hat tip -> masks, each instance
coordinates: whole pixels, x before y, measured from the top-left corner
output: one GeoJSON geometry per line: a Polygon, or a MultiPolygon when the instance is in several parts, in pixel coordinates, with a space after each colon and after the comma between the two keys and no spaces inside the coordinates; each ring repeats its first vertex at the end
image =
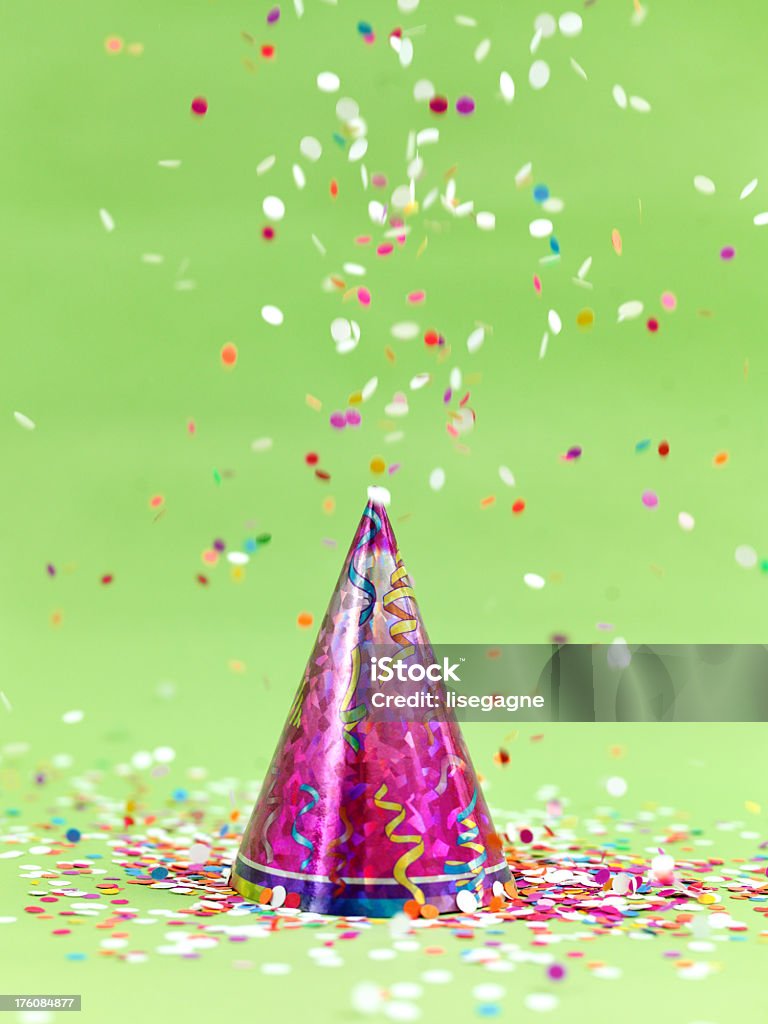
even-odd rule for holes
{"type": "Polygon", "coordinates": [[[369,486],[367,492],[369,501],[377,505],[388,506],[391,502],[391,495],[388,489],[380,486],[369,486]]]}

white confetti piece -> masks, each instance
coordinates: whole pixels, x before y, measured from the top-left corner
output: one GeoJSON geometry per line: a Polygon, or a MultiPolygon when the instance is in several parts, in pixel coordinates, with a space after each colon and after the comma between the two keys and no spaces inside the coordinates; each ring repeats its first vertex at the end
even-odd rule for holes
{"type": "Polygon", "coordinates": [[[590,256],[584,261],[577,272],[577,276],[580,280],[584,280],[586,276],[591,268],[592,262],[592,257],[590,256]]]}
{"type": "Polygon", "coordinates": [[[456,897],[456,905],[460,912],[470,914],[477,910],[478,904],[477,898],[469,889],[461,889],[456,897]]]}
{"type": "Polygon", "coordinates": [[[422,1010],[415,1004],[406,1002],[394,1001],[389,1001],[383,1005],[383,1015],[394,1021],[409,1022],[414,1021],[420,1018],[422,1010]]]}
{"type": "Polygon", "coordinates": [[[524,583],[530,588],[538,590],[542,589],[545,585],[545,579],[540,575],[533,573],[526,573],[523,578],[524,583]]]}
{"type": "MultiPolygon", "coordinates": [[[[419,131],[416,136],[416,144],[420,146],[437,143],[439,140],[439,128],[431,127],[419,131]]],[[[421,161],[421,170],[423,170],[423,161],[421,161]]]]}
{"type": "Polygon", "coordinates": [[[301,190],[306,186],[306,178],[302,168],[297,163],[292,166],[292,174],[297,188],[301,190]]]}
{"type": "Polygon", "coordinates": [[[424,79],[420,79],[414,84],[413,93],[414,100],[418,102],[429,102],[436,94],[435,87],[431,81],[424,79]]]}
{"type": "Polygon", "coordinates": [[[554,17],[548,13],[540,13],[536,18],[534,22],[534,30],[540,32],[543,38],[550,38],[556,33],[557,24],[554,17]]]}
{"type": "Polygon", "coordinates": [[[316,235],[312,234],[311,239],[315,247],[322,256],[326,255],[327,251],[324,245],[316,235]]]}
{"type": "Polygon", "coordinates": [[[499,80],[499,84],[501,95],[505,102],[510,103],[513,101],[515,94],[515,84],[511,75],[507,71],[502,71],[499,80]]]}
{"type": "Polygon", "coordinates": [[[429,478],[429,485],[431,489],[436,492],[441,490],[445,484],[446,476],[444,469],[438,467],[431,471],[429,478]]]}
{"type": "Polygon", "coordinates": [[[280,908],[284,904],[287,894],[285,887],[281,885],[276,885],[272,890],[272,896],[270,902],[270,906],[273,908],[280,908]]]}
{"type": "Polygon", "coordinates": [[[370,399],[378,388],[378,377],[373,377],[364,385],[361,391],[361,397],[364,402],[370,399]]]}
{"type": "Polygon", "coordinates": [[[103,208],[99,210],[99,215],[103,226],[107,232],[114,231],[115,223],[110,213],[105,209],[103,208]]]}
{"type": "Polygon", "coordinates": [[[35,422],[27,416],[19,411],[15,411],[13,415],[17,423],[25,429],[30,430],[34,430],[36,426],[35,422]]]}
{"type": "Polygon", "coordinates": [[[550,77],[550,69],[548,64],[542,60],[537,60],[531,66],[529,70],[529,82],[532,88],[537,89],[541,89],[545,87],[549,81],[550,77]]]}
{"type": "Polygon", "coordinates": [[[176,753],[174,749],[168,746],[159,746],[153,752],[153,757],[158,763],[165,764],[171,763],[176,758],[176,753]]]}
{"type": "Polygon", "coordinates": [[[336,108],[336,113],[338,118],[343,121],[353,121],[359,116],[360,110],[358,102],[352,98],[348,97],[342,97],[337,101],[336,108]]]}
{"type": "Polygon", "coordinates": [[[472,990],[472,994],[475,999],[480,1002],[498,1002],[505,996],[506,990],[503,986],[492,983],[484,983],[475,986],[472,990]]]}
{"type": "Polygon", "coordinates": [[[432,376],[428,373],[424,372],[416,375],[411,379],[410,384],[411,390],[420,390],[430,382],[432,376]]]}
{"type": "Polygon", "coordinates": [[[455,15],[454,19],[456,24],[462,27],[477,27],[477,20],[471,16],[461,15],[455,15]]]}
{"type": "Polygon", "coordinates": [[[532,170],[532,163],[528,162],[517,171],[515,175],[515,183],[516,187],[520,187],[523,185],[528,183],[532,170]]]}
{"type": "Polygon", "coordinates": [[[304,157],[312,162],[319,160],[322,155],[322,146],[319,140],[312,136],[305,136],[300,140],[299,147],[300,152],[304,157]]]}
{"type": "Polygon", "coordinates": [[[548,322],[549,328],[554,335],[558,335],[562,329],[562,321],[558,313],[554,309],[550,309],[548,313],[548,322]]]}
{"type": "Polygon", "coordinates": [[[627,95],[624,89],[621,85],[617,84],[613,86],[612,93],[613,98],[617,105],[622,109],[626,109],[628,104],[627,95]]]}
{"type": "Polygon", "coordinates": [[[270,963],[266,962],[261,964],[261,973],[274,976],[281,976],[289,974],[292,969],[290,964],[286,963],[270,963]]]}
{"type": "Polygon", "coordinates": [[[470,354],[478,351],[485,341],[485,329],[482,327],[478,327],[471,332],[467,340],[467,349],[470,354]]]}
{"type": "Polygon", "coordinates": [[[738,565],[744,568],[752,568],[757,564],[758,556],[754,548],[748,545],[741,545],[736,548],[734,555],[736,561],[738,565]]]}
{"type": "Polygon", "coordinates": [[[628,786],[626,780],[618,776],[614,776],[606,779],[605,787],[608,794],[613,797],[621,797],[625,795],[628,789],[628,786]]]}
{"type": "Polygon", "coordinates": [[[560,16],[558,24],[561,34],[566,37],[571,38],[577,36],[581,33],[583,26],[583,22],[581,17],[578,13],[572,12],[566,12],[560,16]]]}
{"type": "Polygon", "coordinates": [[[10,701],[4,692],[5,691],[0,691],[0,700],[6,709],[10,713],[12,710],[12,706],[10,701]]]}
{"type": "Polygon", "coordinates": [[[276,155],[270,155],[261,160],[256,169],[257,176],[261,176],[269,171],[276,163],[276,155]]]}
{"type": "Polygon", "coordinates": [[[479,229],[485,231],[490,231],[495,229],[496,223],[496,219],[493,213],[485,211],[481,211],[476,214],[476,224],[479,229]]]}
{"type": "Polygon", "coordinates": [[[515,477],[511,470],[506,466],[503,465],[498,468],[499,477],[504,484],[511,487],[515,485],[515,477]]]}
{"type": "Polygon", "coordinates": [[[265,216],[270,220],[279,221],[285,216],[285,204],[278,196],[268,196],[263,200],[262,207],[265,216]]]}
{"type": "Polygon", "coordinates": [[[319,73],[316,80],[318,89],[322,92],[327,93],[335,93],[340,87],[340,79],[334,72],[327,71],[319,73]]]}
{"type": "Polygon", "coordinates": [[[695,190],[701,194],[706,195],[711,195],[715,193],[716,189],[714,181],[707,176],[699,174],[699,175],[694,176],[693,182],[695,190]]]}
{"type": "Polygon", "coordinates": [[[264,437],[262,438],[254,439],[251,444],[251,450],[255,452],[264,452],[270,450],[273,446],[273,439],[268,437],[264,437]]]}
{"type": "Polygon", "coordinates": [[[634,319],[638,317],[642,314],[644,307],[643,303],[638,300],[630,300],[621,304],[618,309],[618,322],[620,323],[626,320],[634,319]]]}
{"type": "Polygon", "coordinates": [[[553,228],[552,220],[539,218],[532,221],[529,225],[529,232],[532,237],[538,239],[547,237],[552,234],[553,228]]]}
{"type": "Polygon", "coordinates": [[[182,161],[175,159],[164,159],[158,161],[158,166],[167,169],[175,169],[181,166],[182,161]]]}
{"type": "Polygon", "coordinates": [[[547,350],[549,338],[549,333],[545,332],[543,335],[542,340],[540,344],[539,355],[539,359],[543,359],[545,357],[547,350]]]}
{"type": "Polygon", "coordinates": [[[491,48],[491,40],[487,38],[479,43],[474,52],[474,59],[479,63],[486,59],[491,48]]]}
{"type": "Polygon", "coordinates": [[[582,66],[574,59],[570,57],[570,64],[572,68],[583,80],[588,81],[588,77],[586,72],[582,66]]]}
{"type": "Polygon", "coordinates": [[[284,320],[284,316],[282,311],[278,307],[270,305],[264,305],[261,310],[261,314],[265,322],[273,326],[278,326],[282,324],[284,320]]]}
{"type": "Polygon", "coordinates": [[[355,162],[361,160],[366,153],[368,148],[368,140],[365,138],[359,138],[354,141],[350,147],[348,153],[348,160],[351,162],[355,162]]]}
{"type": "Polygon", "coordinates": [[[629,96],[629,106],[634,110],[638,112],[645,113],[650,112],[651,106],[649,102],[643,98],[638,96],[629,96]]]}
{"type": "Polygon", "coordinates": [[[71,710],[66,712],[62,716],[62,721],[66,724],[76,724],[81,722],[84,717],[84,712],[81,710],[71,710]]]}
{"type": "Polygon", "coordinates": [[[761,212],[754,216],[753,223],[757,226],[763,226],[768,224],[768,212],[761,212]]]}
{"type": "Polygon", "coordinates": [[[739,199],[742,200],[748,197],[756,188],[758,183],[758,179],[754,178],[749,182],[745,185],[740,194],[739,199]]]}
{"type": "Polygon", "coordinates": [[[536,29],[529,45],[529,51],[532,55],[536,54],[539,48],[541,41],[543,37],[541,31],[538,29],[536,29]]]}
{"type": "Polygon", "coordinates": [[[417,323],[411,322],[401,322],[393,325],[390,330],[391,335],[396,339],[405,341],[414,339],[419,333],[419,327],[417,323]]]}
{"type": "Polygon", "coordinates": [[[609,667],[616,670],[627,669],[631,662],[631,653],[624,637],[617,637],[612,640],[606,654],[606,660],[609,667]]]}
{"type": "Polygon", "coordinates": [[[527,1009],[536,1012],[548,1012],[557,1008],[559,1001],[555,995],[550,993],[533,993],[526,996],[524,1002],[527,1009]]]}

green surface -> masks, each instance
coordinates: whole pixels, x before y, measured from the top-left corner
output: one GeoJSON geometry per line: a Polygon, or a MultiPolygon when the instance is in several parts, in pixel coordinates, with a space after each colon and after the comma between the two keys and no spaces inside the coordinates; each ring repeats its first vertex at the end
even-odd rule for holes
{"type": "MultiPolygon", "coordinates": [[[[764,639],[767,574],[733,560],[739,544],[768,557],[762,501],[765,441],[764,236],[751,217],[765,207],[765,36],[759,4],[655,4],[636,28],[630,3],[589,5],[580,37],[544,39],[536,56],[551,64],[551,82],[537,93],[526,82],[536,4],[423,2],[413,15],[385,5],[307,2],[302,20],[286,6],[276,27],[265,27],[266,4],[79,1],[64,5],[14,5],[0,15],[4,94],[2,305],[2,617],[0,737],[5,745],[1,770],[8,802],[39,822],[56,813],[57,782],[34,790],[31,777],[61,751],[74,755],[73,773],[102,766],[101,788],[117,796],[130,788],[113,770],[136,752],[169,744],[177,754],[170,776],[153,783],[160,803],[199,764],[214,778],[257,779],[265,768],[314,636],[295,625],[302,610],[320,619],[365,500],[372,456],[403,464],[390,479],[393,522],[431,635],[436,642],[546,642],[554,632],[585,643],[621,635],[631,642],[757,642],[764,639]],[[440,126],[440,142],[425,148],[419,199],[456,167],[457,196],[497,215],[494,234],[434,207],[411,216],[408,244],[384,261],[353,241],[372,226],[366,204],[404,183],[407,134],[432,124],[440,126]],[[362,189],[359,168],[333,140],[338,96],[354,96],[368,125],[367,169],[388,175],[388,190],[362,189]],[[541,265],[548,248],[527,233],[540,209],[514,175],[526,162],[566,207],[553,217],[562,261],[541,265]],[[447,434],[443,395],[452,366],[481,377],[468,387],[478,422],[459,450],[447,434]],[[219,536],[232,548],[265,531],[273,535],[236,582],[225,564],[206,570],[200,554],[219,536]],[[350,261],[366,265],[371,308],[322,290],[323,279],[350,261]],[[327,416],[374,375],[380,380],[359,430],[332,431],[327,416]],[[449,97],[474,96],[476,114],[435,118],[411,94],[420,77],[449,97]],[[394,341],[390,325],[407,319],[442,332],[452,350],[444,362],[420,340],[394,341]],[[358,319],[363,340],[351,355],[337,356],[328,328],[337,315],[358,319]],[[263,242],[261,201],[273,193],[288,206],[273,244],[263,242]],[[414,29],[414,65],[401,69],[386,37],[396,25],[414,29]],[[653,104],[649,114],[619,109],[610,95],[615,82],[653,104]],[[548,309],[557,309],[565,326],[538,358],[548,309]],[[383,409],[398,390],[409,392],[409,417],[389,421],[383,409]],[[645,302],[644,317],[617,326],[616,307],[630,298],[645,302]],[[469,356],[464,342],[477,321],[493,326],[481,351],[469,356]],[[298,157],[301,136],[319,137],[325,150],[317,165],[298,157]],[[335,97],[318,92],[315,77],[336,70],[343,82],[335,97]],[[144,46],[140,55],[104,51],[110,34],[144,46]],[[514,76],[518,95],[505,106],[497,86],[503,68],[514,76]],[[269,302],[286,312],[281,328],[265,325],[258,311],[269,302]],[[225,372],[218,354],[228,340],[239,346],[238,366],[225,372]],[[574,320],[583,305],[596,310],[595,328],[582,333],[574,320]],[[311,450],[333,479],[323,484],[303,462],[311,450]],[[359,19],[372,21],[378,38],[368,47],[356,33],[359,19]],[[447,472],[445,489],[433,494],[427,478],[438,465],[447,472]],[[434,374],[430,387],[411,393],[407,384],[420,371],[434,374]],[[571,281],[589,255],[591,292],[571,281]],[[693,190],[696,173],[717,182],[713,197],[693,190]],[[290,172],[294,161],[305,167],[307,188],[297,192],[290,172]],[[81,725],[64,726],[60,716],[75,707],[86,712],[81,725]],[[188,112],[196,94],[210,101],[204,120],[188,112]],[[659,309],[665,288],[679,298],[674,314],[659,309]],[[523,585],[527,571],[548,579],[541,592],[523,585]],[[426,306],[408,307],[405,295],[426,288],[426,306]],[[480,65],[472,52],[484,37],[493,47],[480,65]],[[697,518],[690,534],[677,525],[680,510],[697,518]],[[500,483],[498,465],[514,470],[515,488],[500,483]],[[272,153],[277,166],[259,178],[255,167],[272,153]],[[742,203],[739,190],[756,175],[762,182],[742,203]],[[644,490],[658,492],[659,509],[642,507],[644,490]],[[258,57],[266,40],[278,48],[272,63],[258,57]],[[585,453],[571,464],[559,457],[575,444],[585,453]],[[155,493],[165,496],[164,516],[148,507],[155,493]],[[250,450],[261,436],[275,441],[268,453],[250,450]],[[476,29],[455,24],[455,13],[476,17],[476,29]],[[610,246],[613,228],[622,233],[622,256],[610,246]],[[13,419],[16,410],[37,424],[27,431],[13,419]],[[98,219],[102,207],[115,219],[112,233],[98,219]],[[528,502],[522,517],[510,513],[517,496],[528,502]],[[646,316],[659,316],[659,333],[646,331],[646,316]],[[727,466],[712,467],[717,451],[729,451],[727,466]]],[[[129,1021],[150,998],[146,1019],[206,1020],[223,1008],[328,1020],[355,1020],[348,993],[357,980],[415,980],[434,963],[419,953],[375,964],[365,950],[391,944],[372,932],[344,948],[344,969],[319,970],[306,955],[310,931],[184,963],[158,955],[137,966],[99,960],[100,933],[83,924],[89,960],[70,964],[47,926],[23,915],[24,891],[12,861],[4,863],[0,914],[22,918],[3,930],[3,990],[83,992],[89,1020],[129,1021]],[[262,959],[294,965],[288,978],[259,974],[262,959]],[[232,970],[234,955],[252,959],[254,971],[232,970]]],[[[722,856],[746,854],[756,844],[737,835],[764,827],[744,806],[761,800],[763,726],[549,726],[537,745],[523,727],[504,774],[491,761],[507,729],[472,724],[465,734],[498,809],[534,807],[540,784],[556,783],[580,817],[609,802],[600,780],[621,773],[631,786],[616,810],[630,817],[648,803],[676,808],[697,826],[746,820],[732,832],[708,831],[722,856]]],[[[617,982],[572,975],[560,988],[559,1018],[726,1022],[737,999],[766,1014],[758,973],[764,958],[749,911],[750,939],[717,947],[721,971],[700,982],[681,982],[655,942],[603,939],[588,951],[624,971],[617,982]]],[[[444,942],[456,981],[421,998],[424,1020],[473,1012],[472,986],[497,979],[507,987],[504,1012],[524,1017],[523,996],[542,988],[535,964],[498,977],[459,962],[459,943],[444,942]]],[[[527,944],[528,932],[511,927],[508,941],[527,944]]]]}

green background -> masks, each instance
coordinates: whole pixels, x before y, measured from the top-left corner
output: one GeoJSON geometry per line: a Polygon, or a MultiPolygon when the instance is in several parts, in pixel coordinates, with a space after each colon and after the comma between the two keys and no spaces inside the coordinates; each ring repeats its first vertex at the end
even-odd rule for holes
{"type": "MultiPolygon", "coordinates": [[[[620,635],[632,642],[758,642],[764,639],[766,573],[733,560],[739,544],[768,557],[763,510],[766,358],[763,235],[751,218],[765,206],[765,36],[759,4],[653,4],[643,25],[631,26],[632,3],[592,3],[578,39],[545,38],[536,55],[552,67],[549,86],[534,92],[527,80],[536,4],[423,1],[412,15],[387,4],[307,2],[303,19],[285,5],[278,25],[266,27],[267,4],[76,0],[70,4],[7,5],[0,18],[4,97],[1,395],[3,464],[0,685],[13,709],[0,708],[5,799],[38,822],[50,816],[67,779],[34,790],[30,779],[61,751],[74,756],[73,773],[98,767],[112,796],[129,790],[113,769],[137,751],[170,744],[177,760],[146,798],[161,805],[197,764],[213,778],[254,779],[264,771],[314,637],[295,623],[302,610],[320,620],[372,482],[391,488],[393,523],[432,638],[441,643],[547,642],[554,633],[584,644],[620,635]],[[409,218],[409,242],[385,261],[353,240],[371,232],[366,205],[404,182],[407,133],[435,123],[440,143],[425,148],[420,199],[455,166],[458,196],[496,214],[495,233],[449,216],[438,204],[409,218]],[[367,169],[388,176],[387,192],[361,186],[360,169],[334,140],[337,98],[355,97],[368,126],[367,169]],[[549,247],[527,231],[540,209],[514,176],[526,162],[566,207],[553,218],[562,259],[540,264],[549,247]],[[477,425],[458,446],[448,437],[442,396],[452,366],[479,377],[469,388],[477,425]],[[272,534],[236,582],[225,562],[209,572],[200,555],[219,536],[233,549],[260,533],[272,534]],[[365,264],[373,302],[367,309],[321,287],[347,261],[365,264]],[[374,375],[380,380],[358,430],[333,431],[327,417],[374,375]],[[443,360],[420,340],[395,341],[389,328],[405,319],[442,332],[451,350],[443,360]],[[338,315],[358,320],[363,338],[353,353],[337,356],[328,325],[338,315]],[[412,98],[416,79],[428,78],[452,103],[440,120],[412,98]],[[262,199],[281,195],[288,210],[272,244],[262,241],[262,199]],[[404,70],[386,41],[394,26],[414,30],[415,61],[404,70]],[[650,114],[619,109],[610,95],[615,82],[652,103],[650,114]],[[557,309],[565,326],[538,358],[548,309],[557,309]],[[408,391],[410,415],[394,422],[383,411],[396,391],[408,391]],[[643,318],[617,325],[616,307],[630,298],[646,303],[643,318]],[[319,137],[325,152],[316,165],[298,156],[301,136],[319,137]],[[319,93],[314,78],[326,69],[342,77],[338,95],[319,93]],[[141,54],[105,52],[110,34],[144,46],[141,54]],[[518,93],[510,106],[498,95],[499,71],[513,75],[518,93]],[[464,343],[478,321],[493,327],[476,355],[464,343]],[[374,455],[402,465],[390,479],[370,475],[374,455]],[[237,367],[225,371],[218,353],[226,341],[239,346],[237,367]],[[265,303],[284,310],[284,325],[270,328],[259,315],[265,303]],[[476,114],[459,118],[451,105],[463,93],[476,99],[476,114]],[[584,305],[596,311],[595,327],[583,333],[574,320],[584,305]],[[303,460],[311,450],[332,479],[320,482],[303,460]],[[434,467],[446,469],[446,487],[434,494],[427,480],[434,467]],[[410,393],[407,382],[420,371],[434,375],[428,388],[410,393]],[[589,255],[591,292],[571,281],[589,255]],[[713,197],[693,190],[696,173],[716,181],[713,197]],[[294,161],[305,167],[307,187],[298,192],[290,174],[294,161]],[[73,707],[86,711],[83,723],[67,727],[60,716],[73,707]],[[357,21],[373,22],[376,44],[361,41],[357,21]],[[210,102],[205,119],[189,115],[197,94],[210,102]],[[548,580],[541,592],[524,586],[528,571],[548,580]],[[423,287],[425,306],[408,307],[405,294],[423,287]],[[664,289],[679,299],[674,314],[659,307],[664,289]],[[479,65],[472,52],[485,37],[493,48],[479,65]],[[677,525],[680,510],[697,519],[690,534],[677,525]],[[271,153],[278,163],[260,178],[255,167],[271,153]],[[514,470],[513,489],[499,481],[499,464],[514,470]],[[757,175],[758,190],[740,203],[741,187],[757,175]],[[640,503],[645,489],[660,495],[655,511],[640,503]],[[576,463],[560,459],[573,444],[584,449],[576,463]],[[270,452],[250,450],[262,436],[274,439],[270,452]],[[31,432],[14,421],[15,410],[36,422],[31,432]],[[163,516],[148,506],[155,493],[165,497],[163,516]],[[272,62],[258,56],[265,41],[277,47],[272,62]],[[610,246],[613,228],[622,233],[622,256],[610,246]],[[458,26],[455,14],[473,15],[477,28],[458,26]],[[98,219],[102,207],[115,219],[112,233],[98,219]]],[[[750,820],[713,836],[717,853],[743,856],[755,847],[738,832],[763,829],[744,801],[761,801],[763,726],[547,726],[541,744],[522,726],[505,772],[492,763],[507,727],[468,725],[465,732],[494,808],[533,809],[541,784],[557,784],[580,820],[599,805],[627,818],[648,805],[670,806],[698,826],[750,820]],[[615,773],[629,780],[628,796],[611,802],[602,781],[615,773]]],[[[4,990],[82,992],[93,1020],[129,1020],[151,998],[150,1020],[184,1010],[191,1021],[246,1008],[333,1020],[355,1019],[348,995],[355,980],[413,980],[433,964],[420,954],[377,965],[365,949],[390,943],[372,933],[346,947],[344,972],[318,970],[306,955],[310,931],[240,954],[294,965],[288,979],[232,970],[229,947],[189,963],[155,955],[144,965],[65,961],[48,928],[19,912],[25,898],[13,861],[4,865],[0,912],[24,919],[2,929],[4,990]]],[[[723,969],[703,982],[680,982],[656,944],[603,939],[588,951],[625,971],[615,983],[574,976],[559,988],[561,1020],[597,1019],[619,1006],[625,1020],[724,1021],[737,997],[767,1012],[756,974],[764,954],[753,931],[749,943],[725,943],[715,958],[723,969]]],[[[456,982],[422,999],[424,1018],[472,1010],[471,986],[496,979],[508,987],[503,1011],[526,1017],[522,996],[541,987],[537,967],[495,977],[460,962],[458,943],[445,942],[456,982]]],[[[135,905],[159,906],[160,895],[140,892],[135,905]]],[[[526,944],[528,932],[512,927],[509,940],[526,944]]]]}

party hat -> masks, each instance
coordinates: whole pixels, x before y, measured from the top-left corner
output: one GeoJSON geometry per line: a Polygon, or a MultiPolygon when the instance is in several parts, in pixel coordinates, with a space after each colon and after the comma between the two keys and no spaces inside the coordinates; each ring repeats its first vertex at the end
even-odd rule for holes
{"type": "MultiPolygon", "coordinates": [[[[377,711],[375,695],[384,689],[371,671],[372,651],[395,652],[393,661],[429,660],[431,648],[382,498],[382,488],[370,488],[368,502],[350,548],[233,867],[229,884],[248,900],[327,914],[389,917],[409,907],[428,904],[443,912],[474,909],[487,903],[496,882],[506,883],[511,877],[457,722],[444,702],[426,714],[377,711]]],[[[441,681],[426,686],[439,697],[444,692],[441,681]]]]}

